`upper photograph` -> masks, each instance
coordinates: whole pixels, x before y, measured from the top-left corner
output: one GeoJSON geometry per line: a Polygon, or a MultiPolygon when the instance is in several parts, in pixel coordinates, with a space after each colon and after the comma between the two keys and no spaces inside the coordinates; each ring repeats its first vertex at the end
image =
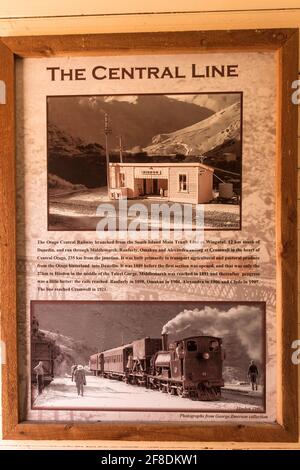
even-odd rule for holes
{"type": "Polygon", "coordinates": [[[103,220],[104,230],[110,230],[109,224],[105,228],[104,217],[115,217],[115,230],[124,230],[124,221],[120,223],[126,209],[126,227],[130,231],[130,222],[135,220],[135,227],[140,224],[140,230],[163,229],[166,223],[171,230],[176,230],[179,222],[184,229],[225,230],[241,230],[242,154],[242,92],[227,93],[109,95],[71,96],[47,96],[47,129],[48,193],[48,231],[95,231],[103,220]],[[197,227],[201,218],[202,227],[197,227]]]}

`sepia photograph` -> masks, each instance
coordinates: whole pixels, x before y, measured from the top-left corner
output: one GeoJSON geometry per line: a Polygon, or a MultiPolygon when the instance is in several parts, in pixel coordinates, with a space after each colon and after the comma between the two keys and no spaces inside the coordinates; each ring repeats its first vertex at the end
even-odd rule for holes
{"type": "Polygon", "coordinates": [[[265,409],[265,372],[266,368],[265,345],[265,302],[112,301],[31,301],[31,399],[32,409],[154,411],[187,411],[264,413],[265,409]]]}
{"type": "MultiPolygon", "coordinates": [[[[201,207],[203,228],[207,230],[241,230],[242,152],[242,92],[237,92],[206,93],[114,95],[68,96],[47,96],[48,205],[48,231],[96,230],[110,207],[109,217],[113,217],[111,213],[115,210],[115,230],[121,230],[120,219],[127,210],[127,229],[133,219],[140,218],[140,229],[163,228],[165,222],[161,216],[162,208],[169,210],[169,226],[171,230],[177,229],[178,221],[174,213],[190,207],[190,218],[183,221],[186,229],[194,229],[197,224],[197,208],[201,207]],[[151,210],[155,204],[159,208],[155,211],[151,210]]],[[[103,224],[103,230],[111,230],[111,226],[103,224]]]]}

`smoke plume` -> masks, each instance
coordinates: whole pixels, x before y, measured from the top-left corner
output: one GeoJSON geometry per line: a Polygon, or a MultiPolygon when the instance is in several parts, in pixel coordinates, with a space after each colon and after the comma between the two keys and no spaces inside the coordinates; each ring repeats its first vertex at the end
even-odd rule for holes
{"type": "Polygon", "coordinates": [[[261,359],[262,331],[262,309],[258,306],[252,306],[244,304],[224,310],[207,306],[202,309],[184,310],[177,315],[163,326],[162,333],[172,334],[176,334],[190,327],[203,331],[203,334],[222,337],[229,333],[234,334],[238,337],[241,343],[245,348],[250,358],[257,360],[261,359]]]}

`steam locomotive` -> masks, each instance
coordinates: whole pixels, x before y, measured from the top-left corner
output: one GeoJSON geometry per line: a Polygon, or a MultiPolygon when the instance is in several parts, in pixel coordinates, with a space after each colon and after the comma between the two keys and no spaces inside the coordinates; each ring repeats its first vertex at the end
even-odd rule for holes
{"type": "Polygon", "coordinates": [[[222,347],[222,338],[210,336],[194,336],[175,341],[168,345],[168,335],[163,333],[162,338],[152,338],[148,337],[134,341],[131,343],[95,354],[90,357],[89,366],[92,373],[96,376],[112,379],[122,380],[129,384],[142,386],[185,398],[204,401],[213,401],[221,398],[221,388],[224,384],[222,373],[222,365],[225,358],[225,352],[222,347]]]}

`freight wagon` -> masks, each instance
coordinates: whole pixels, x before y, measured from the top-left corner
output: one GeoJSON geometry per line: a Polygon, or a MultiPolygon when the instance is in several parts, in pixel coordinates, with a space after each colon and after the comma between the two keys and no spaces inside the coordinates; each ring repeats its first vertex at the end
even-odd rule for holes
{"type": "Polygon", "coordinates": [[[44,374],[44,386],[49,385],[54,377],[54,343],[40,336],[32,337],[31,344],[31,367],[32,383],[36,383],[36,374],[33,367],[37,366],[41,360],[43,364],[44,374]]]}

